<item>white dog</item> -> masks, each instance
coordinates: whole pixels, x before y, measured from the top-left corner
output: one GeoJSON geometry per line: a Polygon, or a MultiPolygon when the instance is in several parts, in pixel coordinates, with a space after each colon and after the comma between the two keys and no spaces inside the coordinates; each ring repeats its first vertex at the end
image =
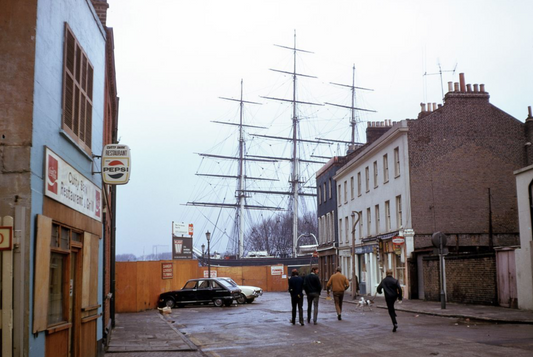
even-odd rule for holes
{"type": "Polygon", "coordinates": [[[366,299],[363,297],[362,296],[358,302],[357,301],[356,308],[365,310],[364,309],[367,307],[372,311],[372,306],[374,303],[374,301],[372,300],[366,299]]]}

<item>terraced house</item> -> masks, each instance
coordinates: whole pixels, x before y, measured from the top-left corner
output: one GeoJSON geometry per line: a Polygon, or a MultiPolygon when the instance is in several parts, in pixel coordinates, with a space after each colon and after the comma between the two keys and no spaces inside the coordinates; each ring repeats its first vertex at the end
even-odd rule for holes
{"type": "Polygon", "coordinates": [[[376,285],[384,275],[385,269],[392,269],[410,299],[439,300],[439,264],[431,240],[434,233],[439,232],[446,234],[446,295],[447,301],[516,307],[519,303],[516,291],[515,249],[520,248],[516,186],[514,172],[532,162],[531,150],[527,143],[532,138],[524,122],[512,117],[489,102],[489,94],[482,85],[467,85],[461,73],[459,83],[450,83],[443,105],[423,104],[417,119],[408,119],[395,122],[370,123],[368,130],[381,130],[379,137],[360,148],[336,173],[337,196],[339,261],[351,272],[353,268],[362,283],[361,293],[374,294],[376,285]]]}
{"type": "Polygon", "coordinates": [[[116,141],[118,102],[115,83],[112,29],[105,27],[107,1],[72,0],[64,1],[42,0],[7,0],[0,3],[0,84],[1,132],[0,215],[4,217],[3,226],[12,228],[12,244],[2,247],[2,356],[95,356],[103,353],[103,346],[112,322],[112,287],[110,275],[114,226],[114,189],[102,183],[99,158],[104,145],[116,141]]]}

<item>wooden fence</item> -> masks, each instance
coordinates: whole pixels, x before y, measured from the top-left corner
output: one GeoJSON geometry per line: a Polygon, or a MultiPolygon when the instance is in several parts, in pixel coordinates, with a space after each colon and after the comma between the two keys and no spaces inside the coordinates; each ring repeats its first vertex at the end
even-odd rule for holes
{"type": "MultiPolygon", "coordinates": [[[[200,267],[197,260],[170,260],[162,261],[116,262],[115,277],[115,306],[116,312],[137,312],[157,308],[159,294],[167,291],[181,289],[187,280],[207,276],[207,267],[200,267]],[[165,279],[163,272],[165,268],[165,279]]],[[[287,266],[283,266],[282,274],[273,274],[272,266],[264,266],[222,267],[211,267],[211,275],[215,272],[217,277],[230,277],[240,285],[248,285],[261,287],[265,291],[287,291],[287,279],[283,277],[287,272],[287,266]]]]}

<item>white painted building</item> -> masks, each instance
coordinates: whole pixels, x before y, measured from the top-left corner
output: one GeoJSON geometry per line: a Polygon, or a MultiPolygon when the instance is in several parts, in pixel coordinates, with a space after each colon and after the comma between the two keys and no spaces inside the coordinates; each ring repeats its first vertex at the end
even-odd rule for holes
{"type": "Polygon", "coordinates": [[[410,189],[407,135],[407,122],[403,121],[392,124],[388,121],[375,123],[369,123],[369,130],[377,129],[385,133],[371,143],[364,146],[338,171],[334,178],[337,184],[339,264],[348,278],[353,279],[354,270],[359,280],[361,294],[374,295],[378,284],[384,276],[386,270],[391,268],[403,287],[408,287],[407,259],[414,250],[410,203],[410,189]],[[405,237],[405,244],[392,244],[392,237],[405,237]]]}
{"type": "Polygon", "coordinates": [[[533,164],[520,170],[515,171],[517,192],[520,238],[520,248],[515,250],[517,284],[518,308],[522,309],[533,310],[533,245],[532,222],[532,206],[531,208],[533,193],[533,164]]]}

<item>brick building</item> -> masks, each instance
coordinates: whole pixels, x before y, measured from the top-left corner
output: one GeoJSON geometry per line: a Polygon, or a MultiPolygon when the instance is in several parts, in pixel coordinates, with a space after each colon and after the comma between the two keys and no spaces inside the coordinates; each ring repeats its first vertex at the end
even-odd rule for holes
{"type": "MultiPolygon", "coordinates": [[[[336,172],[334,179],[339,182],[355,180],[358,188],[356,196],[337,198],[338,225],[342,217],[346,221],[354,211],[358,214],[353,219],[359,219],[355,235],[356,248],[353,256],[356,273],[372,287],[378,282],[386,269],[393,269],[410,298],[439,300],[438,280],[435,274],[435,258],[431,241],[432,234],[439,231],[448,235],[447,247],[451,253],[446,257],[447,276],[446,291],[448,301],[516,306],[516,286],[514,278],[501,280],[505,276],[513,276],[514,250],[519,244],[516,186],[513,172],[528,163],[528,153],[524,149],[526,141],[525,124],[492,105],[483,85],[466,85],[462,73],[459,83],[450,84],[443,105],[423,105],[417,119],[406,119],[387,127],[387,121],[376,126],[386,128],[386,132],[365,147],[336,172]]],[[[351,240],[346,231],[341,235],[339,227],[339,242],[351,240]]],[[[374,293],[371,288],[365,293],[374,293]]]]}
{"type": "Polygon", "coordinates": [[[2,135],[0,146],[0,215],[13,217],[14,238],[12,249],[2,250],[2,355],[31,356],[95,356],[103,353],[106,329],[112,319],[111,300],[111,248],[114,226],[114,191],[102,183],[99,158],[104,145],[116,140],[118,104],[115,82],[112,30],[105,26],[106,1],[72,0],[58,2],[50,0],[8,0],[0,2],[0,18],[2,37],[0,44],[0,124],[2,135]]]}

